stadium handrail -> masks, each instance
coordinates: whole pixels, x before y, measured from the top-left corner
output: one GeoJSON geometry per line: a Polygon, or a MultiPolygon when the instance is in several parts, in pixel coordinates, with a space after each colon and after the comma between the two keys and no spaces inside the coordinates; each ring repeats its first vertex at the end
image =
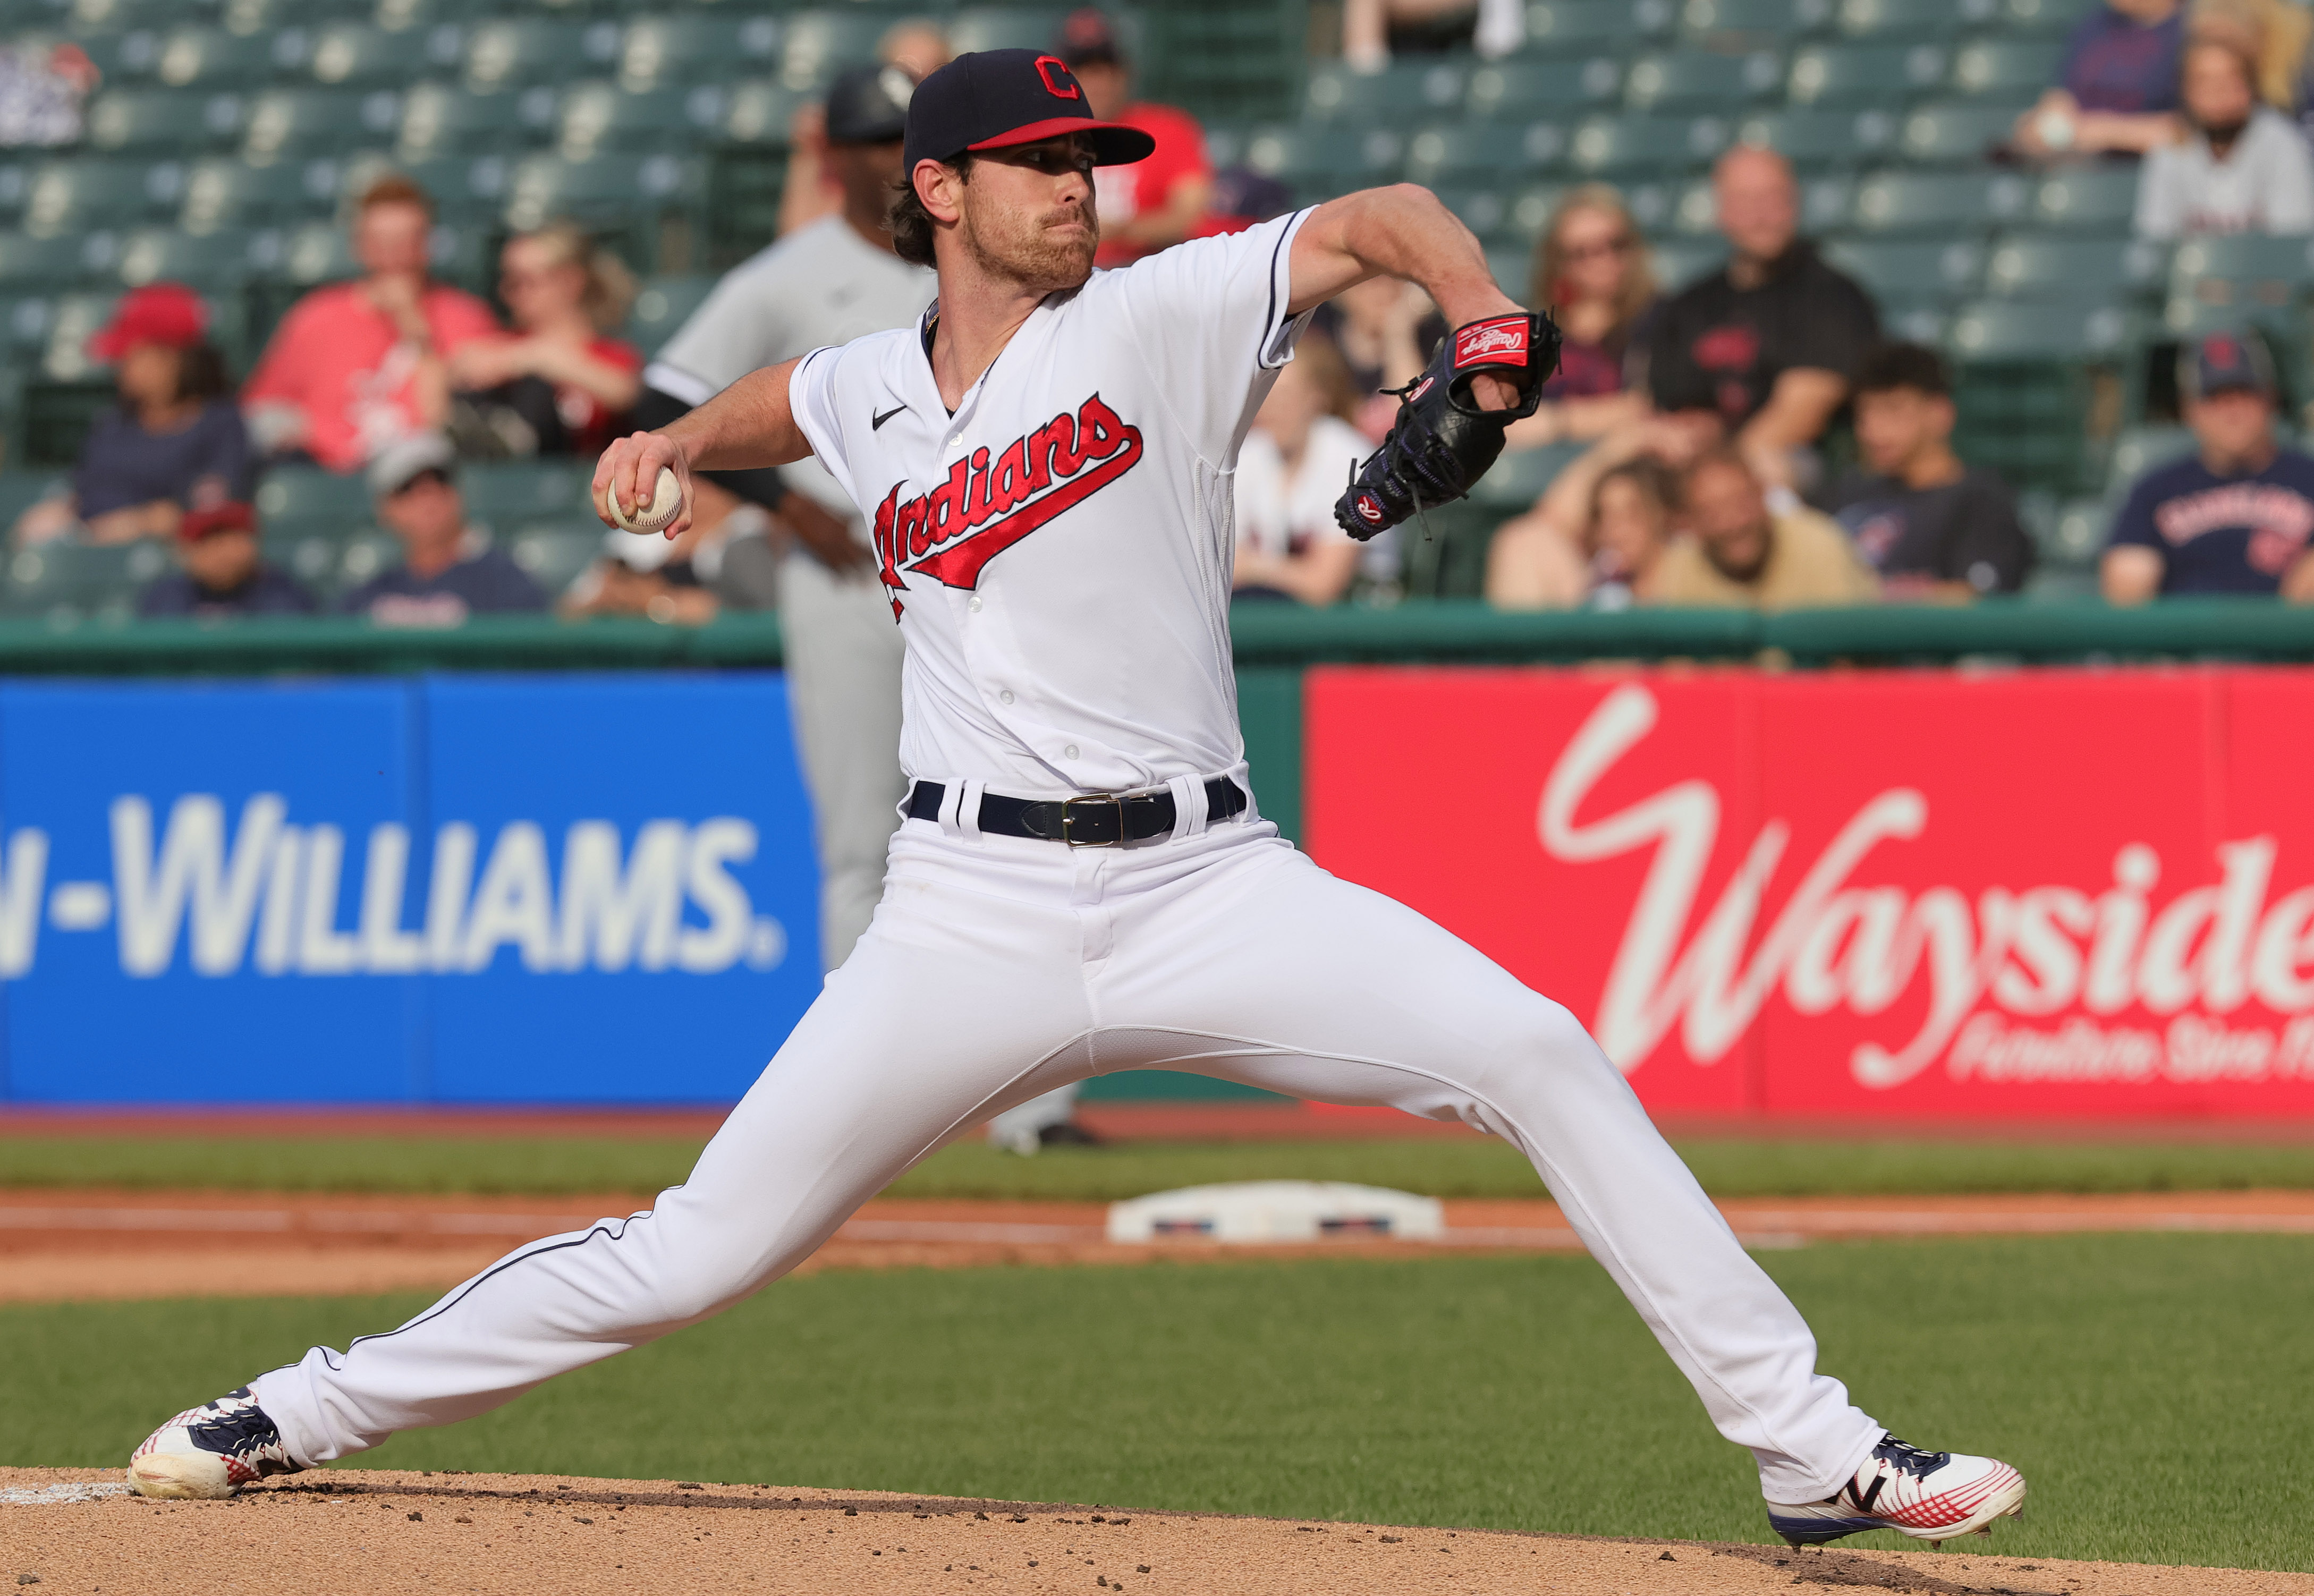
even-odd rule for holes
{"type": "MultiPolygon", "coordinates": [[[[1284,604],[1240,604],[1232,617],[1235,656],[1240,665],[1575,663],[1590,660],[1767,660],[1805,667],[1837,665],[1930,665],[1980,658],[2039,663],[2210,658],[2314,661],[2314,609],[2260,599],[2177,599],[2126,610],[2091,601],[1993,600],[1969,606],[1893,605],[1759,613],[1737,610],[1647,608],[1621,612],[1500,612],[1474,602],[1422,602],[1386,608],[1308,609],[1284,604]]],[[[542,615],[477,617],[460,628],[384,628],[350,618],[265,620],[236,622],[0,621],[0,675],[355,675],[439,670],[508,671],[764,667],[781,664],[781,633],[775,614],[728,614],[699,629],[614,618],[573,623],[542,615]]]]}

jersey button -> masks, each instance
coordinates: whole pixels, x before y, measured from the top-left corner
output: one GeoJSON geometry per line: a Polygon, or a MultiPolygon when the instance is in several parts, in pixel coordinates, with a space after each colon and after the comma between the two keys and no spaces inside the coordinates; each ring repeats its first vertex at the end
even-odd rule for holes
{"type": "Polygon", "coordinates": [[[1015,701],[1015,694],[1010,690],[1004,690],[1000,692],[1000,701],[1006,705],[1011,705],[1015,701]]]}
{"type": "Polygon", "coordinates": [[[1076,745],[1069,745],[1064,747],[1064,754],[1066,758],[1073,760],[1079,758],[1079,750],[1076,745]]]}
{"type": "Polygon", "coordinates": [[[967,601],[967,609],[972,613],[979,613],[983,607],[981,598],[976,595],[967,601]]]}

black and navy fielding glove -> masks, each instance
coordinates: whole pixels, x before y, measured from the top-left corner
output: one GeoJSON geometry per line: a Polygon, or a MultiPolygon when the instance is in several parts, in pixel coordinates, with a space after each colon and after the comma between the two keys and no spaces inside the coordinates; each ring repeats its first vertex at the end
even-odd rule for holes
{"type": "Polygon", "coordinates": [[[1508,425],[1534,412],[1544,384],[1557,369],[1561,339],[1554,322],[1545,313],[1518,312],[1464,324],[1441,343],[1418,379],[1397,392],[1401,408],[1379,449],[1356,470],[1336,507],[1336,520],[1352,538],[1364,542],[1429,507],[1462,498],[1500,454],[1508,425]],[[1471,397],[1471,381],[1482,373],[1505,377],[1518,386],[1521,400],[1515,407],[1499,410],[1481,410],[1471,397]]]}

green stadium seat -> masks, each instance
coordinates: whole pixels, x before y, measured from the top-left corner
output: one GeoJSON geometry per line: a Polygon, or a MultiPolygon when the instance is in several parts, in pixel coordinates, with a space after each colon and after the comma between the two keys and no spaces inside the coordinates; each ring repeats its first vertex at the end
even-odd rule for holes
{"type": "Polygon", "coordinates": [[[286,157],[306,158],[318,154],[340,154],[392,141],[402,120],[401,97],[389,89],[306,89],[269,92],[250,101],[242,154],[250,163],[263,166],[286,157]]]}
{"type": "Polygon", "coordinates": [[[120,241],[117,253],[117,274],[121,284],[133,287],[158,281],[180,282],[204,293],[217,294],[234,289],[250,275],[247,239],[235,232],[197,236],[171,228],[151,228],[131,233],[120,241]]]}
{"type": "MultiPolygon", "coordinates": [[[[2124,496],[2135,481],[2150,471],[2177,461],[2195,452],[2197,445],[2193,434],[2183,426],[2142,426],[2124,428],[2115,440],[2108,460],[2107,497],[2106,509],[2124,496]]],[[[2100,525],[2098,541],[2101,544],[2103,528],[2100,525]]]]}
{"type": "Polygon", "coordinates": [[[540,141],[551,130],[557,108],[557,93],[547,86],[498,93],[478,93],[440,84],[418,84],[402,99],[396,151],[402,161],[418,161],[486,149],[514,153],[540,141]]]}
{"type": "Polygon", "coordinates": [[[2035,195],[2033,211],[2036,222],[2048,227],[2109,234],[2128,231],[2133,218],[2138,184],[2137,172],[2129,169],[2091,169],[2061,173],[2044,180],[2035,195]]]}
{"type": "Polygon", "coordinates": [[[316,583],[326,603],[332,604],[343,594],[402,562],[403,553],[398,542],[390,534],[372,530],[359,533],[338,544],[334,567],[316,583]]]}
{"type": "Polygon", "coordinates": [[[1733,36],[1750,41],[1790,41],[1821,31],[1833,20],[1833,0],[1686,0],[1680,13],[1679,27],[1684,34],[1700,39],[1723,39],[1733,36]]]}
{"type": "Polygon", "coordinates": [[[417,13],[405,7],[402,0],[223,0],[221,21],[227,31],[245,35],[290,31],[333,22],[377,22],[380,26],[393,28],[406,27],[417,13]]]}
{"type": "Polygon", "coordinates": [[[59,11],[68,15],[71,31],[85,44],[104,36],[134,31],[148,31],[181,20],[187,7],[174,0],[73,0],[69,5],[56,7],[44,4],[40,8],[53,16],[59,11]]]}
{"type": "Polygon", "coordinates": [[[183,181],[183,200],[177,225],[186,232],[204,235],[226,229],[245,228],[327,214],[334,208],[340,173],[334,163],[322,161],[295,166],[256,166],[237,159],[222,158],[199,161],[188,170],[183,181]]]}
{"type": "Polygon", "coordinates": [[[1987,257],[1984,287],[1988,295],[2008,299],[2112,301],[2149,293],[2159,286],[2168,249],[2153,242],[2111,238],[2087,239],[2063,234],[2035,236],[2013,234],[2004,237],[1987,257]]]}
{"type": "Polygon", "coordinates": [[[398,169],[421,185],[433,198],[445,222],[479,225],[484,218],[497,216],[505,204],[515,163],[502,154],[446,154],[399,163],[398,169]]]}
{"type": "Polygon", "coordinates": [[[2304,236],[2239,235],[2192,237],[2178,244],[2169,261],[2170,292],[2216,304],[2283,305],[2292,303],[2314,284],[2314,242],[2304,236]]]}
{"type": "Polygon", "coordinates": [[[0,348],[6,351],[0,366],[22,367],[45,349],[55,307],[55,297],[48,295],[0,296],[0,348]]]}
{"type": "Polygon", "coordinates": [[[318,532],[340,539],[371,525],[374,507],[362,478],[358,474],[342,475],[310,467],[278,467],[266,474],[256,491],[255,507],[265,531],[309,535],[318,532]]]}
{"type": "Polygon", "coordinates": [[[151,89],[103,93],[89,106],[84,125],[88,147],[107,154],[181,154],[229,146],[243,128],[243,104],[238,95],[195,90],[151,89]]]}
{"type": "Polygon", "coordinates": [[[1509,229],[1510,198],[1501,187],[1462,187],[1438,189],[1437,196],[1444,207],[1482,240],[1504,235],[1509,229]]]}
{"type": "Polygon", "coordinates": [[[1622,74],[1619,63],[1609,57],[1533,61],[1508,61],[1483,66],[1471,72],[1465,92],[1465,106],[1473,117],[1563,116],[1572,109],[1612,104],[1620,90],[1622,74]]]}
{"type": "Polygon", "coordinates": [[[774,17],[691,16],[643,17],[629,24],[621,40],[616,75],[621,87],[636,92],[683,86],[703,80],[768,73],[777,64],[781,29],[774,17]]]}
{"type": "Polygon", "coordinates": [[[2108,538],[2112,516],[2108,506],[2098,498],[2077,498],[2060,504],[2047,518],[2022,517],[2036,547],[2041,570],[2068,573],[2094,569],[2108,538]]]}
{"type": "Polygon", "coordinates": [[[617,24],[606,21],[590,23],[529,19],[505,19],[477,24],[464,36],[464,81],[471,89],[496,91],[529,84],[559,83],[606,72],[616,59],[620,40],[617,24]]]}
{"type": "Polygon", "coordinates": [[[695,205],[704,192],[703,168],[698,161],[668,154],[603,154],[578,161],[557,156],[532,156],[518,163],[508,177],[504,217],[508,225],[526,230],[563,215],[597,224],[658,216],[671,208],[695,205]]]}
{"type": "Polygon", "coordinates": [[[1892,340],[1914,343],[1934,348],[1944,344],[1952,316],[1941,304],[1919,303],[1894,303],[1881,305],[1881,326],[1883,336],[1892,340]]]}
{"type": "Polygon", "coordinates": [[[0,231],[0,293],[15,294],[29,287],[51,287],[69,284],[105,269],[110,259],[110,240],[95,235],[75,234],[40,238],[19,231],[0,231]],[[96,245],[96,259],[92,259],[92,244],[96,245]]]}
{"type": "Polygon", "coordinates": [[[1960,31],[1986,28],[1999,20],[1999,0],[1840,0],[1835,24],[1841,34],[1855,39],[1886,40],[1901,38],[1947,39],[1960,31]]]}
{"type": "Polygon", "coordinates": [[[461,38],[455,27],[386,31],[374,27],[340,23],[314,31],[308,66],[312,77],[326,86],[346,88],[401,88],[414,81],[454,69],[461,38]]]}
{"type": "Polygon", "coordinates": [[[716,285],[718,278],[703,276],[675,276],[650,278],[641,285],[627,318],[623,335],[649,358],[679,329],[716,285]]]}
{"type": "Polygon", "coordinates": [[[722,135],[729,141],[737,144],[785,147],[788,143],[796,111],[812,100],[810,94],[769,80],[752,80],[728,85],[722,135]]]}
{"type": "Polygon", "coordinates": [[[1533,252],[1530,242],[1522,242],[1497,245],[1487,250],[1486,256],[1489,274],[1495,282],[1515,299],[1527,300],[1532,270],[1533,252]]]}
{"type": "Polygon", "coordinates": [[[2027,214],[2031,191],[2026,180],[2013,173],[1926,173],[1883,172],[1858,184],[1849,223],[1858,232],[1887,235],[1947,234],[1956,231],[1983,231],[2017,220],[2027,214]]]}
{"type": "Polygon", "coordinates": [[[1718,237],[1716,194],[1709,178],[1699,177],[1666,189],[1661,216],[1647,223],[1649,235],[1665,240],[1691,240],[1718,237]]]}
{"type": "Polygon", "coordinates": [[[19,613],[45,615],[54,621],[66,622],[90,616],[125,618],[133,613],[137,592],[170,569],[169,554],[156,540],[127,544],[98,545],[56,543],[18,551],[9,558],[4,587],[6,607],[19,613]]]}
{"type": "Polygon", "coordinates": [[[1821,110],[1808,109],[1762,112],[1744,119],[1736,130],[1735,142],[1773,150],[1796,164],[1818,166],[1870,161],[1886,148],[1895,134],[1895,118],[1886,110],[1821,110]]]}
{"type": "Polygon", "coordinates": [[[1659,113],[1679,111],[1733,110],[1771,95],[1783,82],[1783,60],[1776,51],[1764,49],[1732,54],[1709,50],[1691,49],[1644,56],[1633,62],[1624,76],[1624,102],[1632,111],[1659,113]]]}
{"type": "Polygon", "coordinates": [[[2012,35],[2062,38],[2070,33],[2081,16],[2097,7],[2103,0],[2007,0],[2000,5],[2000,31],[2012,35]]]}
{"type": "Polygon", "coordinates": [[[1282,181],[1305,198],[1361,187],[1395,170],[1403,156],[1403,140],[1389,129],[1365,130],[1318,125],[1273,127],[1258,131],[1248,139],[1243,161],[1256,173],[1282,181]]]}
{"type": "Polygon", "coordinates": [[[261,551],[267,563],[294,577],[325,604],[334,598],[343,585],[338,580],[339,568],[346,548],[346,539],[333,533],[322,532],[278,531],[268,525],[261,534],[261,551]]]}
{"type": "Polygon", "coordinates": [[[1047,50],[1055,45],[1062,20],[1068,14],[1066,8],[994,6],[970,8],[958,12],[946,28],[952,48],[958,53],[1011,48],[1047,50]]]}
{"type": "Polygon", "coordinates": [[[1505,224],[1498,236],[1499,241],[1531,245],[1541,233],[1557,206],[1573,184],[1551,181],[1524,186],[1510,197],[1505,224]]]}
{"type": "Polygon", "coordinates": [[[22,230],[40,238],[84,234],[99,228],[132,225],[163,214],[181,196],[187,177],[178,163],[85,158],[45,162],[33,170],[28,183],[22,220],[22,230]]]}
{"type": "Polygon", "coordinates": [[[1460,64],[1420,58],[1394,64],[1378,74],[1358,74],[1338,63],[1326,63],[1311,69],[1303,101],[1305,118],[1314,120],[1402,120],[1437,115],[1462,102],[1468,75],[1460,64]]]}
{"type": "Polygon", "coordinates": [[[522,523],[587,514],[592,462],[545,459],[471,464],[460,469],[459,484],[470,516],[486,526],[506,528],[522,523]]]}
{"type": "Polygon", "coordinates": [[[1976,364],[2043,362],[2060,363],[2117,356],[2121,351],[2126,322],[2119,309],[2107,305],[2060,304],[1983,300],[1962,309],[1954,315],[1947,336],[1947,350],[1957,360],[1976,364]]]}
{"type": "Polygon", "coordinates": [[[526,526],[505,541],[508,555],[552,599],[558,597],[605,552],[605,528],[572,522],[560,525],[526,526]]]}
{"type": "Polygon", "coordinates": [[[779,79],[785,87],[801,92],[819,89],[840,70],[872,60],[877,42],[893,19],[890,15],[861,14],[856,11],[820,9],[799,12],[788,19],[782,41],[779,79]]]}
{"type": "Polygon", "coordinates": [[[1626,115],[1589,119],[1579,126],[1569,139],[1567,164],[1585,176],[1607,178],[1646,172],[1691,170],[1709,165],[1726,146],[1731,130],[1728,122],[1716,117],[1686,118],[1626,115]]]}
{"type": "Polygon", "coordinates": [[[1998,96],[2009,100],[2034,96],[2055,82],[2063,50],[2062,41],[1978,40],[1963,46],[1954,56],[1950,82],[1953,92],[1972,98],[1998,96]]]}
{"type": "Polygon", "coordinates": [[[17,469],[0,473],[0,532],[13,527],[20,516],[34,505],[45,499],[72,491],[71,477],[59,472],[17,469]]]}
{"type": "Polygon", "coordinates": [[[1963,299],[1975,291],[1983,267],[1984,251],[1974,242],[1843,241],[1830,243],[1824,249],[1826,260],[1854,278],[1883,302],[1933,303],[1963,299]]]}
{"type": "Polygon", "coordinates": [[[1897,146],[1907,162],[1921,164],[1975,163],[1983,160],[1992,148],[2005,142],[2022,107],[2013,102],[1985,104],[1940,104],[1918,108],[1904,118],[1897,146]]]}
{"type": "Polygon", "coordinates": [[[1471,502],[1509,514],[1525,511],[1567,466],[1588,447],[1579,442],[1506,451],[1472,489],[1471,502]]]}
{"type": "Polygon", "coordinates": [[[1675,292],[1720,269],[1727,255],[1725,240],[1700,238],[1668,240],[1650,243],[1650,255],[1657,284],[1665,292],[1675,292]]]}
{"type": "Polygon", "coordinates": [[[346,229],[333,223],[313,223],[293,227],[261,229],[250,236],[246,256],[252,274],[305,288],[359,276],[359,266],[353,259],[346,229]]]}
{"type": "Polygon", "coordinates": [[[211,27],[186,27],[173,31],[160,40],[153,74],[162,84],[178,88],[197,86],[216,90],[245,91],[303,63],[303,41],[282,35],[232,32],[211,27]]]}
{"type": "Polygon", "coordinates": [[[1563,152],[1567,137],[1562,129],[1546,121],[1525,127],[1484,123],[1468,123],[1426,128],[1414,134],[1407,144],[1405,173],[1410,181],[1428,185],[1475,181],[1495,187],[1511,177],[1552,167],[1563,152]]]}
{"type": "Polygon", "coordinates": [[[1847,43],[1810,46],[1794,56],[1786,85],[1788,101],[1796,106],[1890,108],[1936,88],[1942,82],[1949,58],[1945,48],[1936,43],[1847,43]]]}
{"type": "Polygon", "coordinates": [[[728,100],[720,86],[711,84],[636,92],[626,91],[609,82],[578,84],[563,95],[557,112],[557,151],[568,159],[586,159],[604,151],[687,150],[711,137],[723,122],[728,100]]]}
{"type": "Polygon", "coordinates": [[[1631,50],[1669,31],[1678,13],[1671,0],[1532,0],[1526,8],[1524,50],[1533,54],[1595,53],[1602,49],[1631,50]]]}

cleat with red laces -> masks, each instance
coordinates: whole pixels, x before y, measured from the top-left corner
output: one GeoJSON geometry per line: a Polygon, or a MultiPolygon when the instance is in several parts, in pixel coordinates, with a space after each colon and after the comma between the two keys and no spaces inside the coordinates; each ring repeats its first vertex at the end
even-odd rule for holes
{"type": "Polygon", "coordinates": [[[1769,1503],[1770,1526],[1793,1546],[1817,1545],[1868,1530],[1890,1529],[1932,1544],[1971,1533],[1989,1534],[1993,1520],[2020,1514],[2027,1486],[2020,1474],[2008,1464],[1988,1458],[1924,1451],[1886,1435],[1848,1483],[1824,1502],[1797,1505],[1769,1503]]]}

